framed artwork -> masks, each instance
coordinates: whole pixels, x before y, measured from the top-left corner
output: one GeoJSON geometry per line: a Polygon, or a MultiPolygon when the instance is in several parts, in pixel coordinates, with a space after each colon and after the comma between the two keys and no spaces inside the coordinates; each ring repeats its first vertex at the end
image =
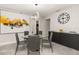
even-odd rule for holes
{"type": "Polygon", "coordinates": [[[11,27],[12,30],[14,27],[19,27],[17,28],[24,26],[22,25],[27,25],[25,26],[29,25],[27,21],[24,19],[15,18],[12,20],[11,21],[8,17],[4,16],[0,16],[0,23],[4,25],[4,26],[8,26],[11,27]]]}
{"type": "Polygon", "coordinates": [[[3,11],[0,16],[0,32],[3,33],[13,33],[20,32],[29,31],[29,20],[25,18],[23,18],[19,17],[24,15],[8,12],[4,11],[3,11]],[[16,17],[17,14],[18,17],[16,17]]]}

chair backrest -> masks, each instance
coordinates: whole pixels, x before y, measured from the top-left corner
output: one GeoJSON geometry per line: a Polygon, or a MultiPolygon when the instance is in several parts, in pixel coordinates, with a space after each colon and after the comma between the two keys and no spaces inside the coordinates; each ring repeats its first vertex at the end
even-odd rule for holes
{"type": "Polygon", "coordinates": [[[27,41],[27,48],[32,51],[34,52],[35,51],[40,50],[40,39],[38,35],[33,35],[35,36],[29,36],[28,40],[27,41]]]}
{"type": "Polygon", "coordinates": [[[38,34],[41,35],[42,35],[42,31],[39,31],[38,34]]]}
{"type": "Polygon", "coordinates": [[[24,36],[29,35],[29,31],[24,31],[24,36]]]}
{"type": "Polygon", "coordinates": [[[18,45],[19,43],[19,38],[18,33],[15,33],[16,41],[18,45]]]}

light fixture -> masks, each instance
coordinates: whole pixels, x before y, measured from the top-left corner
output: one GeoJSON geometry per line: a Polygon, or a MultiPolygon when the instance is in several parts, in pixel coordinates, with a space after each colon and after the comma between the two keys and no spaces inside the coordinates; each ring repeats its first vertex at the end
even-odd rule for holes
{"type": "Polygon", "coordinates": [[[39,22],[40,14],[39,16],[38,4],[36,4],[38,3],[34,4],[35,10],[35,14],[32,16],[30,17],[33,19],[35,19],[36,23],[36,35],[38,35],[39,29],[39,22]]]}
{"type": "Polygon", "coordinates": [[[38,4],[35,4],[35,6],[38,6],[38,4]]]}
{"type": "Polygon", "coordinates": [[[37,9],[38,4],[35,4],[36,8],[36,18],[35,16],[36,24],[36,35],[38,35],[39,29],[39,13],[37,9]]]}

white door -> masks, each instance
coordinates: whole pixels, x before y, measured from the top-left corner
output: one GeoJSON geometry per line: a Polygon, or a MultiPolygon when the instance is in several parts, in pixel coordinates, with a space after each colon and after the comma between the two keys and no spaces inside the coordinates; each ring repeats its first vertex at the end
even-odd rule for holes
{"type": "Polygon", "coordinates": [[[45,30],[46,34],[47,37],[48,35],[48,31],[50,31],[50,19],[46,19],[45,23],[46,21],[45,25],[46,23],[45,27],[46,25],[45,29],[47,30],[45,30]]]}

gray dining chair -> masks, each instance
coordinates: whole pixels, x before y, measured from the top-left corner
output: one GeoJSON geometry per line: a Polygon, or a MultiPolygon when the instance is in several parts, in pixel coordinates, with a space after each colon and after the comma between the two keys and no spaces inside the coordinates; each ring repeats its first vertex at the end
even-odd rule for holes
{"type": "Polygon", "coordinates": [[[26,45],[25,41],[20,41],[20,39],[18,33],[15,33],[16,41],[16,45],[15,56],[18,50],[20,45],[26,46],[26,45]]]}
{"type": "Polygon", "coordinates": [[[24,36],[29,35],[29,31],[24,31],[24,36]]]}
{"type": "Polygon", "coordinates": [[[27,52],[28,56],[31,52],[38,52],[40,55],[40,39],[38,35],[32,35],[34,36],[29,36],[28,40],[27,41],[27,51],[28,53],[27,52]]]}
{"type": "MultiPolygon", "coordinates": [[[[51,32],[50,37],[48,36],[43,37],[42,33],[43,35],[43,33],[44,32],[40,31],[38,32],[41,37],[42,37],[41,40],[42,38],[41,45],[42,45],[41,50],[43,50],[43,47],[44,43],[49,43],[52,53],[53,51],[52,42],[51,38],[52,40],[52,34],[51,32]]],[[[48,31],[48,33],[49,33],[49,32],[48,31]]]]}
{"type": "Polygon", "coordinates": [[[29,31],[24,31],[24,36],[28,36],[24,38],[25,43],[27,43],[27,40],[29,35],[29,31]]]}

